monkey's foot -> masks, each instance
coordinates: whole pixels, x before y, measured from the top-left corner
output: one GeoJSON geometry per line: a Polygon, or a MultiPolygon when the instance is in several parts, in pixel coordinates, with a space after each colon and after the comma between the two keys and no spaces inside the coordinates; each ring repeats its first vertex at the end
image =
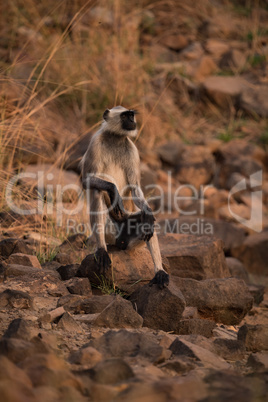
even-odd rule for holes
{"type": "Polygon", "coordinates": [[[100,248],[96,251],[95,256],[98,265],[99,271],[99,272],[101,275],[105,275],[106,271],[110,268],[111,264],[111,260],[107,252],[104,248],[100,248]]]}
{"type": "Polygon", "coordinates": [[[159,270],[154,277],[150,282],[149,284],[150,288],[153,284],[157,284],[160,289],[164,289],[163,288],[168,286],[169,284],[169,275],[163,270],[159,270]]]}
{"type": "Polygon", "coordinates": [[[142,211],[141,220],[143,226],[142,227],[142,239],[147,242],[150,240],[154,233],[154,226],[155,218],[151,209],[151,208],[146,206],[142,211]]]}

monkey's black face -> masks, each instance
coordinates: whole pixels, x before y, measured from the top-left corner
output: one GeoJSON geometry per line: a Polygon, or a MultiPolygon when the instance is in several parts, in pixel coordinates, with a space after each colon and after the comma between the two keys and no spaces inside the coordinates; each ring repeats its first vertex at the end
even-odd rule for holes
{"type": "Polygon", "coordinates": [[[137,129],[136,128],[135,115],[135,111],[129,110],[131,111],[122,112],[120,115],[120,116],[121,121],[122,129],[129,131],[137,129]]]}

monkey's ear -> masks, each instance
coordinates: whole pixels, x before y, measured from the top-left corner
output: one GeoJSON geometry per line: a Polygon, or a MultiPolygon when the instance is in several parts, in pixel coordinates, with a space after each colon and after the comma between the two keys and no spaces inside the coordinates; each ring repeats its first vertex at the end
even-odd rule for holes
{"type": "Polygon", "coordinates": [[[107,121],[109,113],[110,113],[110,110],[108,109],[107,108],[103,114],[103,118],[106,122],[107,121]]]}

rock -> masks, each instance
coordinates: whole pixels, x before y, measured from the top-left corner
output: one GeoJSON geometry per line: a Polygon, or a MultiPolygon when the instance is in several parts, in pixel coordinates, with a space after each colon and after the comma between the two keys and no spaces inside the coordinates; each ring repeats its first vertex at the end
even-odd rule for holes
{"type": "Polygon", "coordinates": [[[87,325],[88,326],[93,327],[91,326],[95,323],[94,322],[100,314],[101,313],[96,313],[94,314],[75,314],[74,318],[76,322],[83,323],[87,325]]]}
{"type": "Polygon", "coordinates": [[[253,325],[245,324],[239,329],[238,334],[238,340],[242,342],[245,346],[247,350],[251,351],[256,352],[263,350],[268,350],[268,325],[266,324],[261,324],[253,325]]]}
{"type": "Polygon", "coordinates": [[[30,356],[19,365],[30,378],[32,382],[34,387],[43,386],[51,386],[59,389],[66,386],[74,387],[76,389],[81,392],[83,388],[81,383],[79,379],[72,374],[68,369],[67,364],[63,360],[59,358],[54,354],[42,354],[40,353],[34,356],[30,356]]]}
{"type": "Polygon", "coordinates": [[[268,103],[267,99],[268,95],[268,85],[262,85],[258,87],[245,88],[242,92],[239,100],[239,104],[240,108],[249,114],[254,116],[258,115],[264,118],[268,117],[268,103]]]}
{"type": "Polygon", "coordinates": [[[20,309],[29,309],[34,308],[34,301],[33,297],[28,294],[24,292],[11,289],[7,289],[1,293],[0,294],[0,306],[3,307],[9,306],[10,307],[20,309]]]}
{"type": "Polygon", "coordinates": [[[15,253],[11,254],[7,261],[8,264],[14,264],[32,267],[41,269],[41,266],[36,256],[32,255],[29,255],[21,253],[15,253]]]}
{"type": "Polygon", "coordinates": [[[172,166],[176,166],[178,163],[179,158],[181,157],[185,149],[185,145],[178,141],[170,141],[158,147],[156,151],[159,157],[163,162],[172,166]]]}
{"type": "Polygon", "coordinates": [[[74,297],[68,298],[70,297],[64,297],[59,300],[58,305],[63,305],[66,311],[69,311],[75,314],[82,312],[86,314],[93,314],[100,313],[113,301],[115,296],[111,295],[105,295],[101,296],[95,295],[90,298],[74,297]]]}
{"type": "Polygon", "coordinates": [[[169,271],[173,277],[184,277],[197,279],[222,278],[230,276],[230,274],[226,265],[223,249],[223,245],[221,241],[208,236],[181,235],[179,234],[166,234],[165,236],[161,235],[159,237],[159,241],[161,253],[168,261],[169,265],[169,271]]]}
{"type": "Polygon", "coordinates": [[[188,45],[188,39],[184,36],[180,34],[170,34],[165,36],[160,39],[160,43],[165,46],[173,50],[177,50],[176,51],[180,50],[184,48],[188,45]]]}
{"type": "Polygon", "coordinates": [[[241,95],[244,88],[248,85],[246,81],[239,77],[217,76],[212,76],[205,79],[203,83],[203,87],[207,96],[213,101],[220,107],[224,108],[228,108],[232,105],[238,105],[239,100],[241,95]]]}
{"type": "Polygon", "coordinates": [[[154,46],[146,46],[146,53],[150,59],[154,60],[158,63],[168,62],[167,63],[175,62],[179,61],[179,55],[178,53],[173,51],[165,46],[157,43],[155,43],[154,46]]]}
{"type": "Polygon", "coordinates": [[[37,188],[40,193],[48,193],[47,187],[49,184],[49,191],[53,193],[59,198],[59,187],[61,190],[60,201],[68,202],[72,200],[78,199],[78,197],[81,191],[81,183],[79,177],[76,173],[63,170],[59,168],[52,164],[34,164],[32,165],[28,165],[24,171],[25,176],[22,180],[22,183],[28,186],[37,188]]]}
{"type": "Polygon", "coordinates": [[[32,384],[29,377],[27,376],[25,372],[18,367],[7,358],[4,356],[0,356],[0,384],[4,381],[6,380],[15,381],[18,383],[23,384],[30,389],[31,387],[32,389],[32,384]]]}
{"type": "Polygon", "coordinates": [[[182,318],[185,319],[198,318],[198,311],[196,307],[191,307],[187,306],[189,307],[185,307],[184,312],[183,310],[182,318]]]}
{"type": "Polygon", "coordinates": [[[240,360],[244,358],[246,351],[244,346],[242,342],[238,341],[235,339],[229,339],[217,338],[213,340],[213,345],[215,353],[225,359],[233,361],[240,360]]]}
{"type": "Polygon", "coordinates": [[[101,384],[114,384],[125,381],[135,376],[131,368],[123,359],[119,358],[110,358],[112,359],[107,359],[100,362],[96,364],[96,366],[88,371],[91,378],[95,381],[101,384]]]}
{"type": "Polygon", "coordinates": [[[140,332],[134,332],[122,329],[118,331],[111,330],[107,332],[102,336],[90,342],[90,346],[95,348],[106,357],[120,357],[124,358],[129,357],[142,357],[156,364],[165,361],[165,352],[164,347],[160,346],[153,335],[140,332]]]}
{"type": "Polygon", "coordinates": [[[132,402],[142,401],[155,402],[164,402],[178,400],[178,394],[181,401],[187,400],[192,401],[205,400],[207,393],[205,385],[200,378],[193,378],[189,372],[189,377],[184,376],[182,381],[176,376],[173,378],[162,379],[159,382],[159,379],[149,383],[146,381],[140,381],[138,388],[135,383],[130,383],[126,389],[122,390],[116,398],[117,402],[123,402],[127,401],[132,402]]]}
{"type": "MultiPolygon", "coordinates": [[[[234,222],[239,222],[239,220],[242,224],[250,220],[251,213],[251,209],[247,206],[243,204],[232,204],[230,207],[230,205],[222,207],[219,210],[219,215],[220,219],[226,220],[234,222]]],[[[252,229],[254,230],[254,226],[252,229]]],[[[254,223],[251,224],[254,225],[254,223]]]]}
{"type": "MultiPolygon", "coordinates": [[[[125,251],[116,249],[115,247],[108,248],[108,252],[113,263],[112,268],[107,271],[105,280],[108,286],[111,284],[116,287],[127,293],[131,293],[140,286],[145,283],[148,283],[154,276],[154,266],[149,252],[145,247],[125,251]]],[[[98,268],[94,254],[89,254],[82,262],[77,272],[77,276],[82,277],[87,277],[92,284],[101,285],[101,280],[98,268]]]]}
{"type": "Polygon", "coordinates": [[[71,263],[72,263],[75,258],[74,256],[74,258],[70,255],[66,253],[62,253],[60,252],[56,254],[53,261],[58,262],[58,263],[63,265],[67,265],[71,263]]]}
{"type": "Polygon", "coordinates": [[[217,59],[221,57],[224,53],[228,52],[229,48],[229,44],[225,41],[217,39],[212,38],[208,38],[205,44],[205,48],[207,52],[217,59]]]}
{"type": "Polygon", "coordinates": [[[205,400],[206,402],[221,401],[227,401],[233,400],[241,402],[250,402],[256,400],[260,400],[265,399],[265,395],[267,394],[267,386],[265,383],[265,379],[261,379],[260,376],[254,378],[254,376],[248,376],[244,377],[237,372],[233,370],[224,371],[216,370],[211,371],[205,376],[204,381],[208,388],[208,396],[205,400]]]}
{"type": "Polygon", "coordinates": [[[83,234],[78,234],[80,233],[76,234],[75,234],[68,237],[59,247],[61,253],[69,254],[72,252],[76,251],[80,251],[86,247],[87,237],[83,234]]]}
{"type": "Polygon", "coordinates": [[[247,270],[250,274],[254,274],[255,279],[258,280],[258,275],[260,278],[259,280],[261,284],[261,276],[268,276],[268,266],[267,262],[268,254],[268,230],[263,232],[259,233],[248,236],[245,241],[241,246],[233,248],[231,251],[232,255],[240,260],[245,266],[247,270]]]}
{"type": "Polygon", "coordinates": [[[254,299],[254,304],[258,305],[263,301],[264,297],[265,287],[261,285],[255,285],[250,284],[248,287],[250,293],[254,299]]]}
{"type": "Polygon", "coordinates": [[[6,357],[14,363],[16,364],[22,361],[28,357],[33,355],[37,353],[48,353],[50,350],[48,346],[43,342],[42,342],[40,338],[34,339],[31,342],[20,339],[12,338],[2,338],[0,341],[0,354],[6,357]]]}
{"type": "Polygon", "coordinates": [[[34,394],[37,399],[38,402],[46,402],[51,401],[56,402],[60,401],[77,402],[87,402],[87,398],[81,395],[81,393],[74,388],[70,386],[65,386],[63,387],[59,390],[50,386],[39,386],[34,389],[34,394]]]}
{"type": "MultiPolygon", "coordinates": [[[[33,391],[36,398],[38,402],[56,401],[61,400],[60,397],[61,399],[60,391],[50,386],[41,386],[40,387],[36,387],[33,391]]],[[[75,401],[70,400],[73,402],[75,401]]]]}
{"type": "Polygon", "coordinates": [[[176,166],[176,177],[181,183],[185,183],[193,185],[197,190],[202,185],[206,184],[210,182],[213,176],[214,172],[214,159],[210,151],[205,146],[201,146],[190,147],[186,147],[180,159],[177,159],[176,166]]]}
{"type": "Polygon", "coordinates": [[[146,197],[152,190],[152,185],[156,185],[157,183],[157,174],[154,170],[149,168],[146,163],[141,163],[140,170],[141,168],[141,187],[146,197]]]}
{"type": "Polygon", "coordinates": [[[186,301],[186,306],[196,306],[201,317],[213,320],[228,325],[234,325],[239,324],[244,317],[252,307],[253,303],[253,299],[244,281],[235,278],[215,279],[210,279],[199,281],[192,279],[173,277],[175,283],[181,291],[186,301]]]}
{"type": "Polygon", "coordinates": [[[176,338],[172,344],[171,343],[170,349],[175,356],[187,356],[194,359],[200,363],[207,368],[210,368],[222,370],[227,369],[231,366],[222,359],[217,356],[213,353],[199,346],[193,344],[187,341],[180,338],[176,338]]]}
{"type": "MultiPolygon", "coordinates": [[[[185,216],[181,215],[178,219],[173,219],[158,222],[164,229],[165,233],[175,233],[187,235],[197,235],[211,234],[215,239],[219,239],[223,241],[223,245],[224,251],[228,252],[232,247],[240,246],[244,241],[246,237],[244,229],[230,222],[226,222],[222,220],[204,217],[189,216],[185,216]]],[[[215,199],[211,200],[211,201],[218,210],[216,204],[215,199]]]]}
{"type": "Polygon", "coordinates": [[[33,330],[30,326],[30,323],[23,319],[19,318],[12,320],[8,327],[3,336],[5,338],[15,338],[25,340],[27,341],[31,339],[33,335],[33,330]]]}
{"type": "Polygon", "coordinates": [[[230,69],[231,71],[235,71],[240,70],[244,68],[247,61],[247,56],[242,52],[236,49],[231,49],[222,55],[219,65],[221,69],[230,69]]]}
{"type": "Polygon", "coordinates": [[[130,299],[140,315],[143,317],[143,325],[149,328],[160,329],[168,332],[171,331],[178,332],[180,323],[180,320],[185,307],[185,301],[180,291],[174,284],[170,283],[169,286],[161,290],[155,285],[152,286],[146,285],[140,288],[130,296],[130,299]]]}
{"type": "Polygon", "coordinates": [[[85,365],[94,365],[102,360],[103,358],[102,354],[99,352],[94,348],[90,346],[85,346],[87,347],[80,348],[79,350],[72,353],[71,354],[69,358],[70,363],[74,364],[85,365]]]}
{"type": "Polygon", "coordinates": [[[131,302],[122,298],[121,296],[117,295],[114,299],[99,315],[94,322],[94,325],[103,327],[112,328],[138,328],[142,327],[143,322],[143,318],[133,309],[131,302]]]}
{"type": "Polygon", "coordinates": [[[194,365],[193,359],[189,358],[186,356],[177,356],[179,357],[174,357],[173,359],[166,362],[160,365],[160,368],[166,372],[172,372],[178,374],[184,374],[194,369],[195,367],[195,363],[194,365]]]}
{"type": "Polygon", "coordinates": [[[0,242],[0,256],[4,257],[5,258],[9,257],[10,255],[14,253],[31,254],[31,251],[27,245],[24,240],[13,238],[9,238],[1,241],[0,242]]]}
{"type": "Polygon", "coordinates": [[[6,402],[38,402],[34,395],[34,393],[32,389],[14,379],[9,379],[11,380],[6,380],[0,381],[0,391],[1,399],[6,402]]]}
{"type": "Polygon", "coordinates": [[[63,315],[65,312],[65,310],[63,306],[59,306],[61,307],[57,307],[57,308],[50,311],[39,318],[39,321],[43,323],[49,323],[53,322],[63,315]]]}
{"type": "Polygon", "coordinates": [[[76,276],[78,269],[80,265],[78,264],[71,264],[69,265],[64,265],[57,268],[57,271],[60,275],[62,280],[68,280],[76,276]]]}
{"type": "Polygon", "coordinates": [[[193,62],[192,64],[193,68],[193,73],[190,75],[199,82],[203,82],[206,77],[209,76],[214,73],[218,70],[218,68],[216,64],[210,56],[206,55],[204,55],[199,59],[193,62]]]}
{"type": "Polygon", "coordinates": [[[65,284],[68,290],[71,294],[75,294],[88,296],[92,295],[92,291],[90,283],[88,279],[89,278],[72,278],[65,282],[65,284]]]}
{"type": "Polygon", "coordinates": [[[252,353],[249,357],[247,362],[247,366],[249,366],[255,371],[267,371],[268,367],[268,353],[262,353],[258,352],[256,353],[252,353]]]}
{"type": "MultiPolygon", "coordinates": [[[[248,141],[244,139],[233,139],[217,148],[215,151],[216,156],[220,159],[221,163],[225,163],[231,161],[235,162],[235,159],[243,157],[245,158],[245,162],[248,160],[253,160],[262,164],[265,162],[265,151],[255,144],[248,141]]],[[[246,171],[244,166],[244,170],[242,170],[242,165],[241,168],[238,172],[240,172],[248,177],[252,172],[246,171]]],[[[235,169],[233,173],[237,172],[235,169]]]]}
{"type": "Polygon", "coordinates": [[[213,330],[213,335],[217,338],[231,340],[237,340],[237,331],[233,328],[228,327],[224,327],[224,325],[219,325],[221,326],[217,326],[216,329],[213,330]]]}
{"type": "Polygon", "coordinates": [[[226,260],[227,265],[230,271],[231,276],[237,278],[237,279],[241,279],[245,281],[247,284],[249,281],[249,276],[243,264],[237,259],[233,257],[227,257],[226,260]]]}
{"type": "Polygon", "coordinates": [[[14,276],[15,277],[26,276],[33,277],[37,278],[38,276],[40,278],[44,276],[44,272],[41,270],[37,268],[34,268],[30,266],[26,266],[14,264],[8,264],[6,269],[5,270],[5,275],[6,277],[10,277],[14,276]]]}
{"type": "Polygon", "coordinates": [[[180,56],[185,59],[192,60],[197,60],[201,58],[203,56],[204,52],[202,45],[201,46],[200,42],[194,42],[185,48],[180,52],[180,56]]]}
{"type": "MultiPolygon", "coordinates": [[[[231,189],[242,180],[248,178],[259,171],[264,167],[261,162],[257,161],[250,157],[246,157],[242,154],[239,154],[234,158],[227,156],[223,156],[220,151],[216,155],[219,167],[219,171],[217,181],[218,181],[218,185],[229,190],[231,189]]],[[[241,195],[241,192],[238,192],[238,194],[234,193],[233,197],[237,197],[241,195]]]]}
{"type": "Polygon", "coordinates": [[[197,318],[192,318],[188,319],[180,320],[178,334],[181,335],[185,335],[196,334],[201,335],[208,338],[212,336],[213,334],[213,330],[216,326],[215,322],[210,320],[203,319],[197,318]]]}
{"type": "Polygon", "coordinates": [[[69,312],[65,312],[61,317],[58,323],[57,328],[57,329],[61,329],[67,332],[79,333],[83,332],[81,327],[79,323],[76,322],[69,312]]]}

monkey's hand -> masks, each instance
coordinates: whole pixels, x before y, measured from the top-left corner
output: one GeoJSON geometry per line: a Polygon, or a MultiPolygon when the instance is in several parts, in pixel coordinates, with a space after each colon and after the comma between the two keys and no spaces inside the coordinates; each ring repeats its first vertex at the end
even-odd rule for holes
{"type": "Polygon", "coordinates": [[[143,208],[141,215],[142,230],[143,236],[143,240],[147,242],[150,240],[154,233],[154,226],[155,218],[153,214],[152,209],[147,205],[146,204],[143,208]]]}
{"type": "Polygon", "coordinates": [[[109,192],[109,194],[111,205],[112,212],[115,219],[117,218],[119,221],[125,218],[127,218],[128,215],[125,210],[124,207],[122,199],[119,194],[117,189],[116,186],[114,186],[112,191],[109,192]]]}
{"type": "Polygon", "coordinates": [[[95,258],[98,265],[99,271],[99,272],[101,275],[105,275],[106,271],[110,268],[111,264],[111,260],[107,252],[104,248],[98,248],[98,249],[95,254],[95,258]]]}
{"type": "Polygon", "coordinates": [[[153,284],[157,284],[160,289],[162,289],[168,286],[169,284],[169,275],[163,270],[159,270],[154,277],[149,283],[150,288],[153,284]]]}

